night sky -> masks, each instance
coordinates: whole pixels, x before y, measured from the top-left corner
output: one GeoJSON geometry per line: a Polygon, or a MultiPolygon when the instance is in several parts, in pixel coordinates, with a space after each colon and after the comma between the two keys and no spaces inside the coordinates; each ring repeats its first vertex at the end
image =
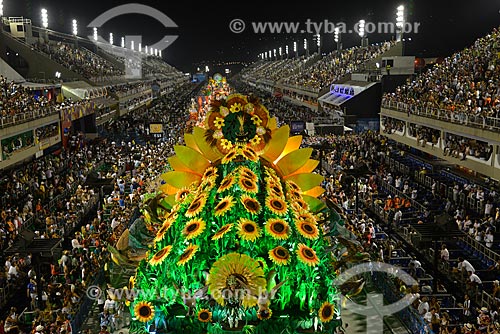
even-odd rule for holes
{"type": "MultiPolygon", "coordinates": [[[[192,72],[205,61],[229,62],[234,61],[250,62],[256,60],[259,53],[288,44],[291,51],[293,42],[298,40],[299,52],[303,53],[303,38],[308,37],[312,48],[312,35],[270,34],[263,35],[251,32],[250,22],[263,21],[305,21],[309,18],[318,22],[327,19],[332,22],[345,22],[350,26],[362,19],[373,22],[395,21],[396,6],[403,4],[407,7],[407,21],[422,23],[419,34],[411,34],[412,41],[407,43],[406,54],[427,57],[447,56],[470,45],[476,38],[491,32],[493,28],[500,25],[500,2],[489,0],[461,1],[421,0],[366,0],[324,1],[309,0],[301,2],[256,1],[236,2],[219,1],[215,2],[206,1],[201,4],[185,1],[135,1],[150,6],[163,12],[177,24],[178,28],[166,29],[157,20],[141,15],[126,15],[109,21],[99,32],[106,40],[110,31],[114,34],[115,44],[119,44],[121,35],[143,35],[143,45],[155,43],[166,34],[179,35],[178,40],[163,52],[164,60],[186,72],[192,72]],[[241,34],[234,34],[229,29],[229,21],[239,17],[248,23],[246,31],[241,34]]],[[[117,2],[106,0],[97,1],[53,0],[4,0],[4,16],[23,16],[32,18],[34,25],[40,26],[40,9],[44,6],[49,12],[49,29],[71,33],[71,19],[78,19],[80,35],[91,35],[91,30],[83,28],[98,15],[115,6],[117,2]]],[[[353,34],[343,36],[344,48],[360,44],[359,36],[353,34]]],[[[325,52],[334,49],[333,35],[324,34],[322,38],[325,52]]],[[[371,34],[368,39],[373,43],[391,39],[391,35],[371,34]]]]}

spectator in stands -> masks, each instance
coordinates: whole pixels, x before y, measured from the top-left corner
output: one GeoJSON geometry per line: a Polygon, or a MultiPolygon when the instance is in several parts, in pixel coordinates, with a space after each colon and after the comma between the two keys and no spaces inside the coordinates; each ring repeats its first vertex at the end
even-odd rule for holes
{"type": "Polygon", "coordinates": [[[463,322],[468,321],[470,321],[472,315],[471,306],[471,301],[468,294],[465,294],[464,297],[464,301],[462,305],[461,303],[462,311],[462,320],[463,322]]]}
{"type": "Polygon", "coordinates": [[[466,273],[469,272],[475,273],[475,270],[471,263],[462,257],[459,257],[458,260],[457,271],[466,273]]]}
{"type": "Polygon", "coordinates": [[[469,278],[467,282],[467,292],[471,297],[475,297],[477,295],[479,287],[482,285],[482,282],[478,275],[471,271],[468,271],[469,278]]]}
{"type": "Polygon", "coordinates": [[[449,261],[450,256],[446,244],[443,244],[441,248],[440,257],[441,260],[446,262],[449,261]]]}
{"type": "Polygon", "coordinates": [[[430,308],[428,301],[428,297],[424,296],[420,301],[419,305],[418,306],[418,313],[423,316],[424,315],[428,312],[429,312],[430,308]]]}
{"type": "Polygon", "coordinates": [[[491,322],[491,321],[488,308],[484,307],[483,307],[479,310],[479,314],[477,318],[477,326],[478,330],[482,333],[486,332],[486,331],[489,326],[491,322]]]}

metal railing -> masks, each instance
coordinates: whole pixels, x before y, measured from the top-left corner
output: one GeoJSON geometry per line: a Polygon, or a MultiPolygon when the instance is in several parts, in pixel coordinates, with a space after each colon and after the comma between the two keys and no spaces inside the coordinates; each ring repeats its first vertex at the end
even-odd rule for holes
{"type": "Polygon", "coordinates": [[[405,199],[409,200],[413,208],[417,209],[418,211],[423,212],[426,210],[425,207],[415,200],[412,199],[395,187],[389,184],[385,181],[378,178],[377,182],[380,187],[385,189],[390,193],[394,194],[401,198],[405,198],[405,199]]]}
{"type": "MultiPolygon", "coordinates": [[[[76,308],[79,309],[75,313],[70,319],[73,333],[79,333],[82,328],[82,326],[87,318],[95,300],[89,298],[87,294],[83,294],[83,295],[80,299],[76,308]]],[[[94,276],[96,277],[93,282],[88,286],[102,286],[105,280],[105,276],[104,269],[102,269],[94,276]]]]}
{"type": "Polygon", "coordinates": [[[500,118],[477,115],[465,112],[460,112],[424,106],[420,106],[403,102],[397,102],[383,97],[382,102],[382,107],[385,108],[405,113],[409,115],[413,115],[454,123],[459,125],[470,126],[492,131],[500,131],[500,118]]]}
{"type": "Polygon", "coordinates": [[[4,128],[28,122],[43,117],[54,115],[59,113],[59,110],[53,107],[48,108],[44,108],[36,109],[32,111],[21,113],[17,113],[13,115],[0,116],[0,128],[4,128]]]}
{"type": "Polygon", "coordinates": [[[494,262],[497,262],[500,258],[500,254],[492,250],[485,245],[480,242],[476,241],[473,237],[468,234],[467,235],[464,231],[464,236],[462,239],[463,242],[472,248],[483,254],[483,255],[489,259],[494,262]]]}

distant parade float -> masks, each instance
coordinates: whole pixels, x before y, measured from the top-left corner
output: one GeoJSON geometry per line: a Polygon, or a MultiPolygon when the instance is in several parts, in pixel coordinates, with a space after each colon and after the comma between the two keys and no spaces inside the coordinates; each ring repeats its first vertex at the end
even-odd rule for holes
{"type": "MultiPolygon", "coordinates": [[[[333,333],[340,325],[340,287],[333,285],[338,272],[332,249],[337,243],[328,226],[337,225],[332,213],[318,197],[325,191],[320,186],[323,176],[313,173],[319,162],[310,158],[313,149],[300,147],[302,136],[290,137],[288,125],[280,128],[257,98],[235,94],[227,96],[225,80],[210,80],[211,92],[203,127],[194,127],[193,132],[185,135],[185,146],[175,146],[176,155],[168,159],[172,170],[162,176],[164,183],[158,193],[151,195],[142,208],[146,230],[154,230],[145,254],[126,288],[136,290],[135,298],[128,301],[132,318],[130,333],[284,333],[333,333]]],[[[115,263],[120,254],[114,249],[115,263]]]]}

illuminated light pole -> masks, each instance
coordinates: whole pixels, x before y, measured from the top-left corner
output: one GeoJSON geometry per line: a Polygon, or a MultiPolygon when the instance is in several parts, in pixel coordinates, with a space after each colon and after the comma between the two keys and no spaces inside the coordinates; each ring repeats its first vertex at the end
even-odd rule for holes
{"type": "Polygon", "coordinates": [[[297,44],[299,44],[295,41],[293,45],[294,53],[295,53],[295,57],[298,58],[298,48],[297,44]]]}
{"type": "Polygon", "coordinates": [[[341,39],[340,28],[338,27],[336,27],[334,33],[334,39],[337,45],[337,50],[339,53],[342,49],[342,44],[341,39]]]}
{"type": "Polygon", "coordinates": [[[158,55],[161,59],[162,57],[162,50],[158,50],[158,55]]]}
{"type": "Polygon", "coordinates": [[[368,40],[366,34],[365,25],[366,27],[366,21],[364,20],[360,20],[358,24],[358,33],[361,38],[361,46],[363,47],[368,46],[368,40]]]}
{"type": "Polygon", "coordinates": [[[285,50],[287,58],[288,60],[289,56],[289,47],[290,46],[286,45],[285,50]]]}
{"type": "Polygon", "coordinates": [[[304,38],[304,48],[306,55],[306,57],[309,57],[309,53],[308,44],[307,38],[304,38]]]}
{"type": "Polygon", "coordinates": [[[114,43],[113,38],[113,33],[110,33],[109,36],[109,42],[112,46],[113,45],[113,41],[114,43]]]}
{"type": "Polygon", "coordinates": [[[282,59],[282,55],[283,55],[282,51],[282,47],[279,47],[279,53],[280,59],[282,59]]]}
{"type": "Polygon", "coordinates": [[[0,0],[0,17],[3,17],[4,13],[3,0],[0,0]]]}
{"type": "Polygon", "coordinates": [[[44,34],[44,38],[45,42],[47,42],[49,41],[48,32],[48,13],[46,9],[44,8],[41,9],[41,13],[42,27],[45,29],[44,34]]]}
{"type": "Polygon", "coordinates": [[[77,36],[78,34],[77,20],[75,19],[73,19],[72,22],[72,31],[74,36],[77,36]]]}
{"type": "Polygon", "coordinates": [[[98,41],[98,32],[97,27],[94,27],[93,30],[93,37],[94,41],[98,41]]]}
{"type": "Polygon", "coordinates": [[[142,45],[140,42],[138,45],[138,51],[141,52],[142,52],[142,45]]]}
{"type": "Polygon", "coordinates": [[[123,37],[121,37],[121,47],[124,48],[125,48],[125,38],[123,37]]]}
{"type": "Polygon", "coordinates": [[[134,42],[132,39],[131,44],[131,50],[134,51],[134,46],[135,48],[134,42]]]}
{"type": "Polygon", "coordinates": [[[396,41],[398,42],[402,41],[404,32],[405,20],[405,6],[401,5],[397,7],[396,20],[396,41]]]}
{"type": "Polygon", "coordinates": [[[43,28],[47,29],[48,27],[48,14],[46,9],[44,8],[42,9],[41,10],[41,14],[42,24],[43,28]]]}
{"type": "Polygon", "coordinates": [[[318,54],[321,55],[321,35],[319,34],[317,34],[316,37],[317,46],[318,50],[318,54]]]}
{"type": "Polygon", "coordinates": [[[148,54],[148,47],[146,44],[145,49],[145,53],[148,54]]]}

